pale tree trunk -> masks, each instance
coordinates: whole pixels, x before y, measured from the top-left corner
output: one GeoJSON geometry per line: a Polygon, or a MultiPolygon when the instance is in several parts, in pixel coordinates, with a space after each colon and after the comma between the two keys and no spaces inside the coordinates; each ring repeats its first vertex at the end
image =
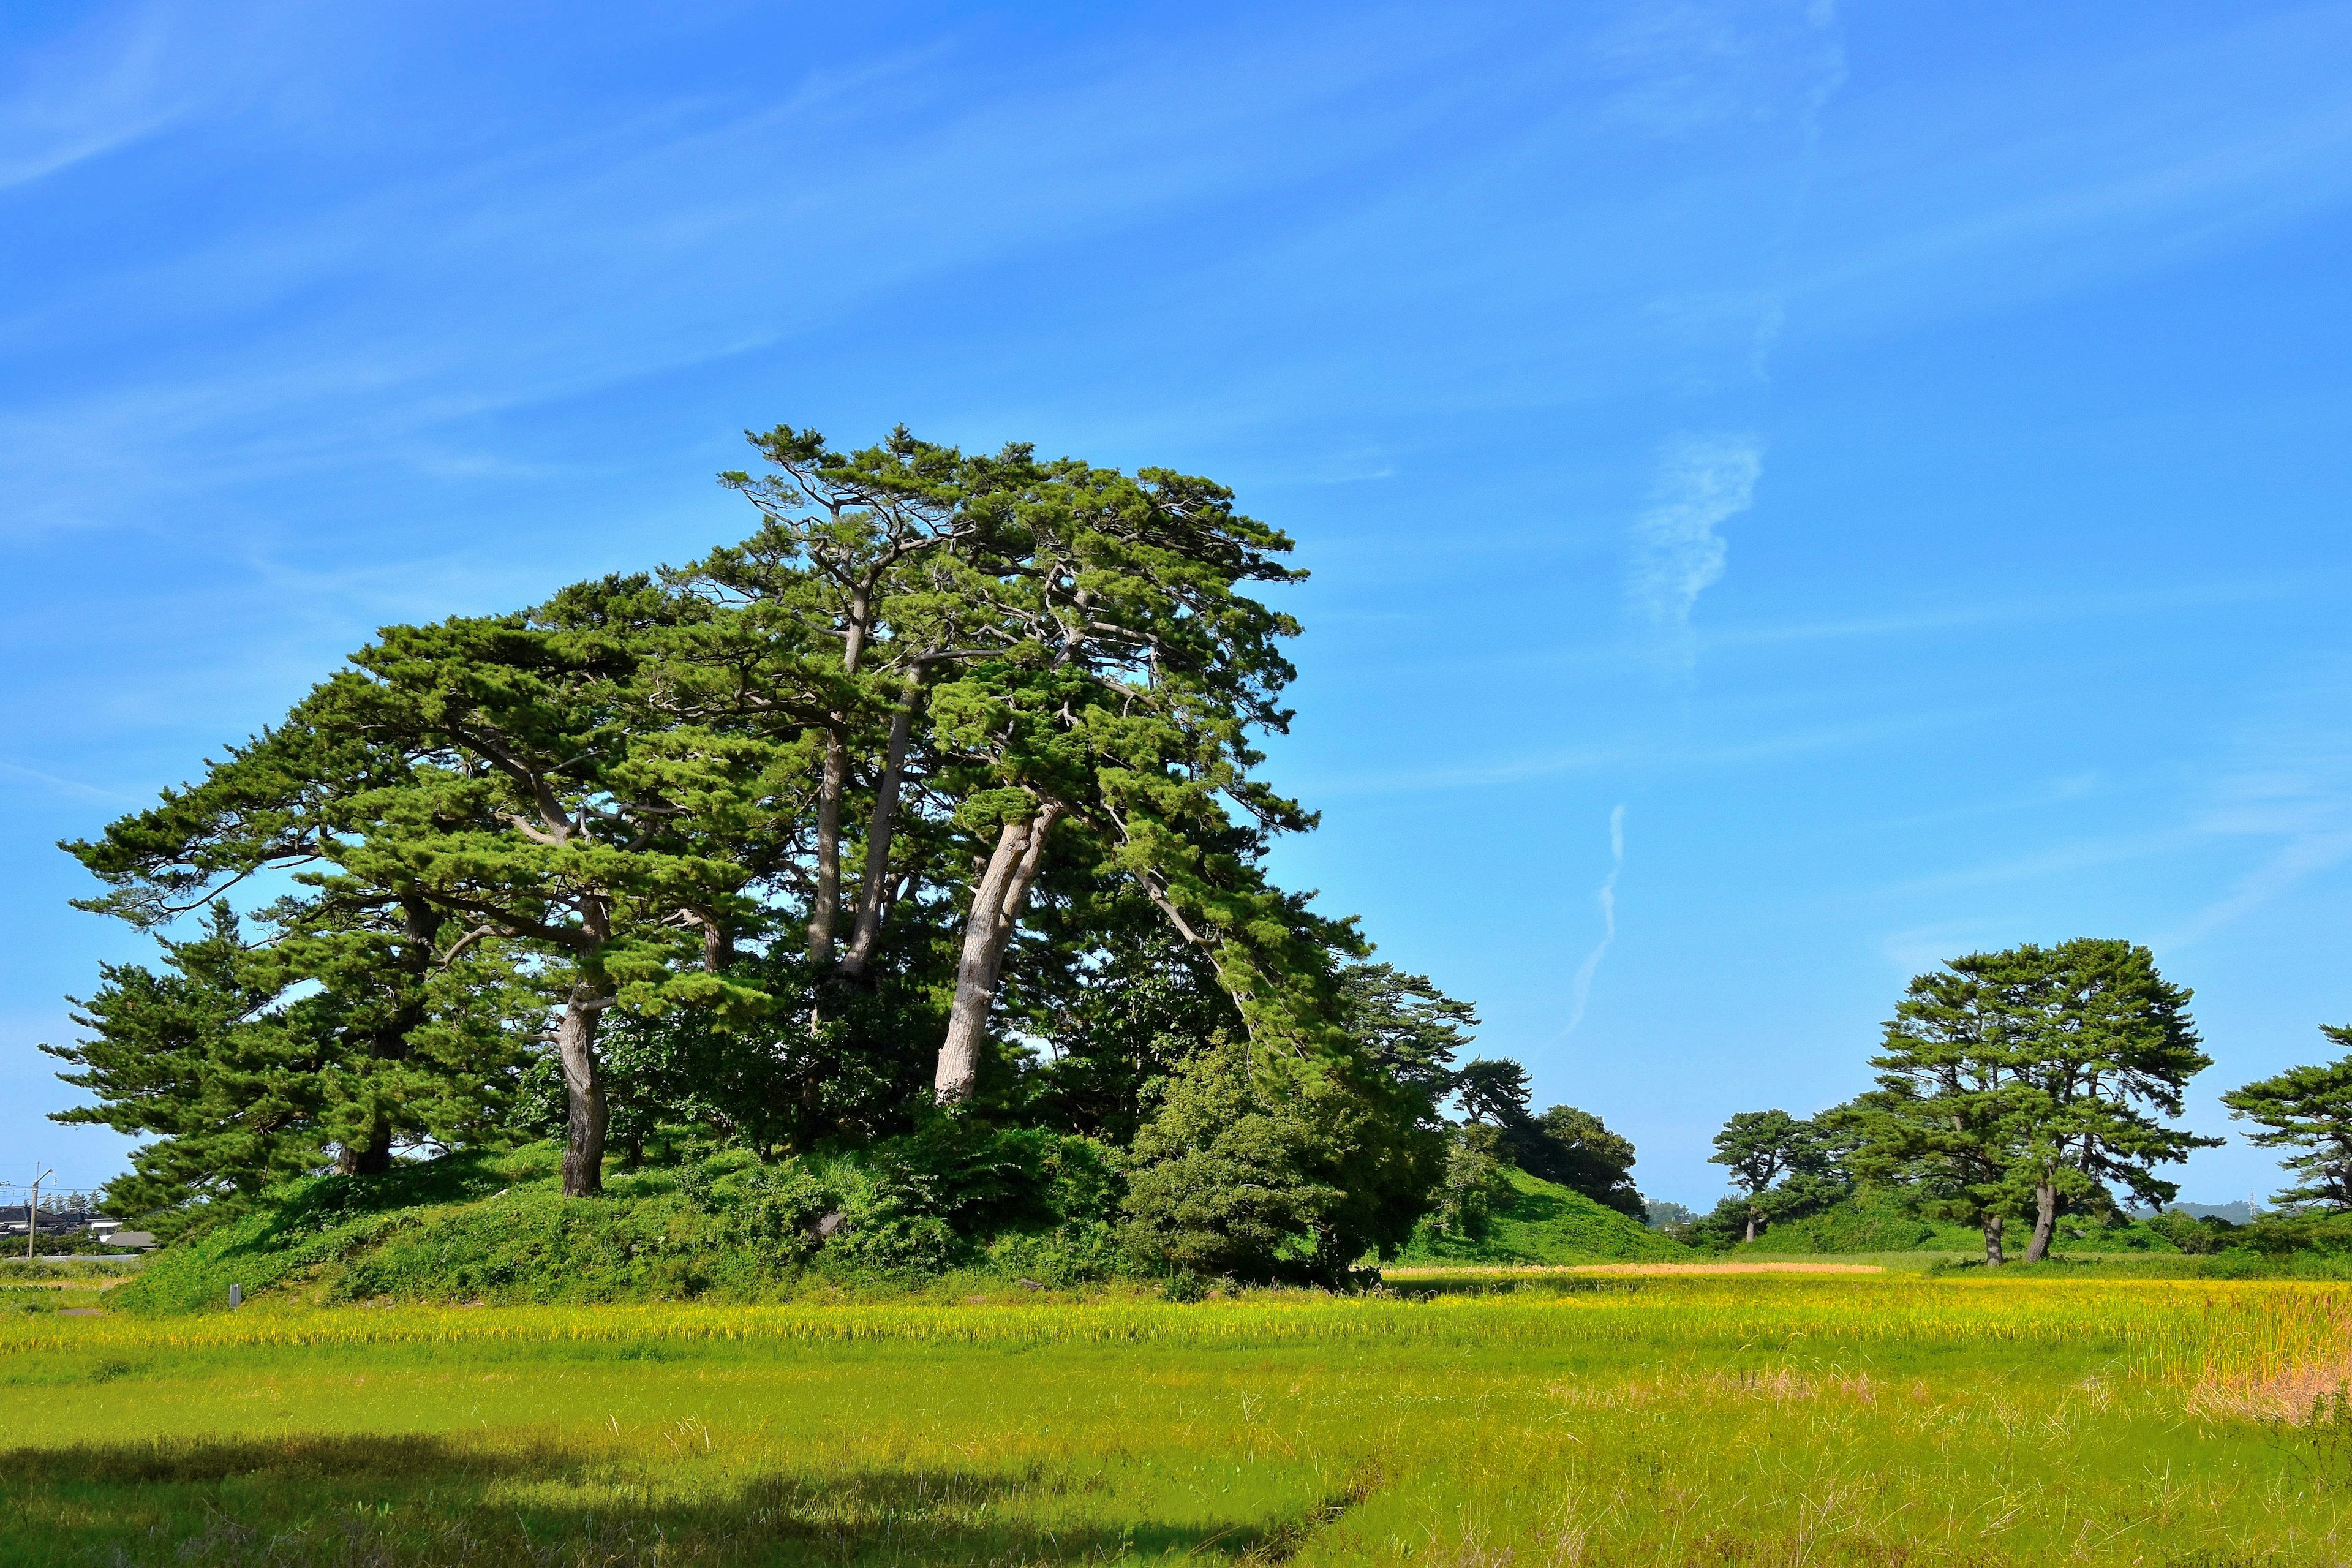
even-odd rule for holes
{"type": "Polygon", "coordinates": [[[567,1145],[563,1166],[563,1189],[566,1196],[583,1197],[599,1194],[607,1122],[605,1090],[595,1048],[595,1038],[602,1013],[611,1001],[586,982],[574,984],[558,1025],[557,1044],[566,1086],[567,1115],[567,1145]]]}
{"type": "Polygon", "coordinates": [[[1745,1242],[1751,1244],[1758,1238],[1758,1224],[1756,1215],[1752,1210],[1746,1215],[1746,1228],[1745,1242]]]}
{"type": "Polygon", "coordinates": [[[838,910],[840,878],[839,845],[841,805],[846,784],[847,767],[846,749],[837,732],[828,737],[818,809],[816,883],[812,900],[810,921],[807,930],[807,950],[812,967],[820,971],[831,965],[834,958],[834,931],[838,910]]]}
{"type": "Polygon", "coordinates": [[[2035,1190],[2037,1208],[2035,1223],[2023,1260],[2027,1264],[2038,1263],[2046,1257],[2053,1235],[2057,1208],[2057,1196],[2053,1182],[2046,1181],[2038,1184],[2035,1190]]]}
{"type": "Polygon", "coordinates": [[[956,991],[935,1079],[935,1097],[942,1104],[969,1098],[976,1085],[981,1050],[995,994],[1003,958],[1015,922],[1039,869],[1048,832],[1063,810],[1057,803],[1046,802],[1031,820],[1006,824],[976,889],[960,961],[956,991]]]}
{"type": "MultiPolygon", "coordinates": [[[[843,736],[850,715],[835,712],[829,730],[818,806],[816,854],[816,882],[807,932],[808,952],[813,968],[820,972],[831,966],[835,956],[835,930],[839,912],[841,809],[848,777],[847,749],[843,736]]],[[[854,678],[858,672],[866,635],[867,599],[862,593],[852,599],[843,653],[844,674],[854,678]]]]}
{"type": "Polygon", "coordinates": [[[2003,1217],[1996,1213],[1985,1216],[1982,1222],[1987,1267],[2000,1267],[2005,1261],[2002,1249],[2003,1217]]]}
{"type": "Polygon", "coordinates": [[[902,786],[906,759],[921,690],[919,679],[909,678],[902,702],[893,721],[867,833],[865,867],[852,936],[837,969],[845,978],[861,978],[874,958],[879,942],[898,801],[902,786]]]}

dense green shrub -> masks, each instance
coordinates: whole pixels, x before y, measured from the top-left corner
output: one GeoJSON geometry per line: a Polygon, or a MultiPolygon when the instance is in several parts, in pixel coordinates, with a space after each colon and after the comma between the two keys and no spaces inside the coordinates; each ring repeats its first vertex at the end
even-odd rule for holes
{"type": "Polygon", "coordinates": [[[1223,1037],[1175,1070],[1157,1115],[1139,1131],[1131,1152],[1124,1239],[1129,1255],[1150,1270],[1258,1281],[1335,1284],[1368,1252],[1389,1257],[1406,1241],[1441,1169],[1444,1148],[1440,1134],[1416,1123],[1412,1107],[1392,1083],[1362,1061],[1346,1058],[1307,1060],[1268,1054],[1257,1060],[1244,1041],[1223,1037]]]}

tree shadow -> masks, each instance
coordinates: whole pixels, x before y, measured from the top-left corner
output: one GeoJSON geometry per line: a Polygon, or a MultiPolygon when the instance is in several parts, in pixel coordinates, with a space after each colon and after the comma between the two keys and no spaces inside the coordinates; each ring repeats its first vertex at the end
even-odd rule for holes
{"type": "Polygon", "coordinates": [[[1176,1521],[1147,1518],[1062,1526],[1024,1515],[1025,1506],[1087,1488],[1087,1479],[1038,1467],[1006,1472],[921,1466],[755,1474],[720,1459],[695,1478],[691,1501],[677,1499],[677,1479],[611,1452],[554,1443],[475,1445],[430,1436],[151,1440],[0,1452],[0,1565],[68,1563],[359,1568],[520,1563],[555,1568],[715,1565],[1059,1563],[1180,1560],[1281,1563],[1370,1493],[1380,1478],[1368,1471],[1286,1517],[1176,1521]]]}

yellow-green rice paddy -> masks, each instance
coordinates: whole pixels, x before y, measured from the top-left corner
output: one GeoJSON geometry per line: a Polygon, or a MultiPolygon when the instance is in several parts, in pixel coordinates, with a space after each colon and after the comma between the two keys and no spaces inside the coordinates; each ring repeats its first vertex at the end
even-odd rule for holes
{"type": "Polygon", "coordinates": [[[1582,1279],[1425,1300],[1262,1297],[1182,1305],[1128,1300],[741,1308],[348,1309],[146,1319],[18,1313],[0,1328],[0,1563],[1004,1563],[1179,1560],[1475,1563],[2340,1563],[2352,1554],[2352,1456],[2337,1390],[2352,1364],[2352,1288],[2286,1283],[1959,1279],[1895,1275],[1582,1279]]]}

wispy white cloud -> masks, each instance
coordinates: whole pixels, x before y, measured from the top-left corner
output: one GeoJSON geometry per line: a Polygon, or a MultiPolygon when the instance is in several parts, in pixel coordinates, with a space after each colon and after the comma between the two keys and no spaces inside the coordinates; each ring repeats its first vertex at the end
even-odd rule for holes
{"type": "Polygon", "coordinates": [[[2280,683],[2248,716],[2233,741],[2231,763],[2212,789],[2209,805],[2195,826],[2202,836],[2271,841],[2271,847],[2222,893],[2191,913],[2158,939],[2167,947],[2191,946],[2294,889],[2312,877],[2352,857],[2352,660],[2339,659],[2280,683]]]}
{"type": "Polygon", "coordinates": [[[1572,986],[1570,1016],[1559,1037],[1565,1038],[1580,1026],[1587,1011],[1592,985],[1601,962],[1615,938],[1614,892],[1623,866],[1625,807],[1622,803],[1612,809],[1609,821],[1612,863],[1610,871],[1595,895],[1603,921],[1603,934],[1579,967],[1572,986]]]}
{"type": "Polygon", "coordinates": [[[2261,603],[2342,594],[2344,584],[2337,574],[2313,571],[2298,577],[2174,584],[2127,592],[2082,592],[2040,598],[1932,606],[1839,618],[1714,627],[1702,638],[1702,651],[1736,647],[1744,647],[1975,631],[1990,626],[2061,624],[2099,619],[2171,614],[2184,609],[2261,603]]]}
{"type": "Polygon", "coordinates": [[[147,802],[138,797],[92,785],[40,770],[0,761],[0,778],[14,779],[37,784],[73,797],[111,805],[144,805],[147,802]]]}
{"type": "Polygon", "coordinates": [[[124,22],[95,26],[51,48],[21,54],[16,68],[0,78],[0,190],[27,184],[144,137],[177,117],[185,108],[185,95],[171,89],[163,68],[167,39],[163,16],[152,9],[142,9],[124,22]]]}
{"type": "Polygon", "coordinates": [[[1699,647],[1690,619],[1699,595],[1725,574],[1727,549],[1717,526],[1750,507],[1762,463],[1761,443],[1748,434],[1684,437],[1670,446],[1664,456],[1654,501],[1633,526],[1628,599],[1656,638],[1666,662],[1685,672],[1695,667],[1699,647]]]}
{"type": "Polygon", "coordinates": [[[1443,768],[1391,773],[1356,772],[1325,778],[1306,777],[1299,787],[1315,799],[1373,797],[1430,791],[1499,787],[1635,763],[1675,769],[1727,767],[1765,763],[1983,722],[1994,710],[1980,708],[1915,710],[1846,723],[1790,730],[1702,743],[1636,734],[1592,745],[1443,768]]]}
{"type": "Polygon", "coordinates": [[[2210,902],[2158,938],[2160,944],[2169,950],[2192,945],[2289,891],[2316,873],[2337,864],[2352,854],[2352,828],[2298,834],[2241,878],[2227,895],[2210,902]]]}

